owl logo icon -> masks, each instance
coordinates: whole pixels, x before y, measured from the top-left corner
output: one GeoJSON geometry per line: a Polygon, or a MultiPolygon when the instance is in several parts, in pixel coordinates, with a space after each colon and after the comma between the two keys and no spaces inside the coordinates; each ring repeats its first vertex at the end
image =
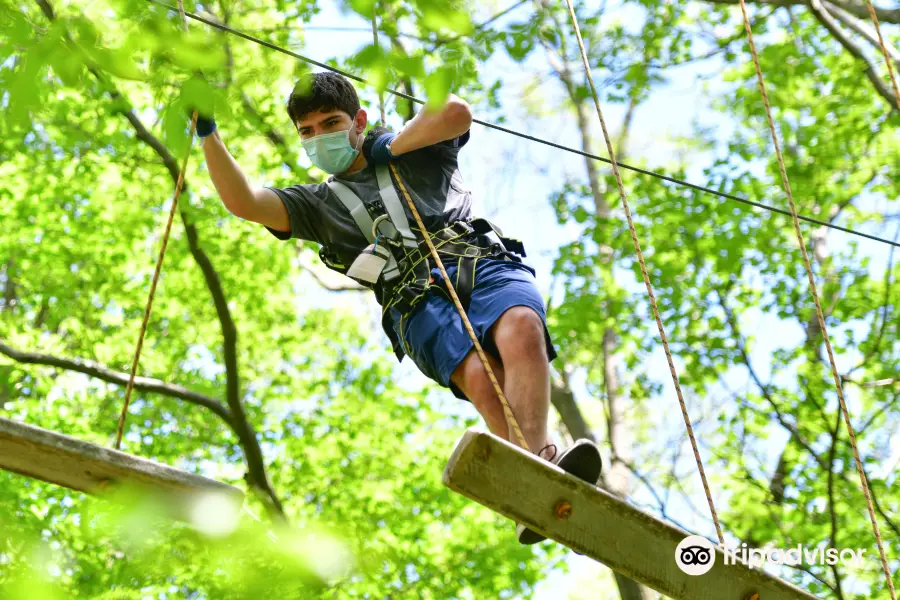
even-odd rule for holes
{"type": "Polygon", "coordinates": [[[680,542],[676,548],[675,555],[675,561],[680,570],[689,575],[694,576],[702,575],[710,571],[714,565],[715,561],[715,545],[706,538],[699,536],[688,536],[680,542]]]}

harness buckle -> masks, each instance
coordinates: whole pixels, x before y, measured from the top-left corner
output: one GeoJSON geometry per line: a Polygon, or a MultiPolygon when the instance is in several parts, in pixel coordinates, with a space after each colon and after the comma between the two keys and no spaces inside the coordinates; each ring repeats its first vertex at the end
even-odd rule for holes
{"type": "Polygon", "coordinates": [[[388,214],[382,214],[373,221],[372,230],[372,238],[382,238],[388,243],[394,246],[398,246],[402,245],[401,236],[390,220],[388,214]]]}

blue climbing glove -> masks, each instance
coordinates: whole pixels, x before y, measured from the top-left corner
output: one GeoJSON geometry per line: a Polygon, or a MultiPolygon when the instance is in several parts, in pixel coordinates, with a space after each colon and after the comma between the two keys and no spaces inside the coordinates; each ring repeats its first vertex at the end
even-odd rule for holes
{"type": "Polygon", "coordinates": [[[369,164],[388,164],[395,158],[390,150],[389,145],[398,135],[382,127],[373,127],[368,133],[364,141],[363,148],[363,154],[369,164]]]}
{"type": "Polygon", "coordinates": [[[212,134],[217,128],[216,122],[212,116],[204,116],[198,113],[196,125],[196,133],[199,138],[205,138],[212,134]]]}

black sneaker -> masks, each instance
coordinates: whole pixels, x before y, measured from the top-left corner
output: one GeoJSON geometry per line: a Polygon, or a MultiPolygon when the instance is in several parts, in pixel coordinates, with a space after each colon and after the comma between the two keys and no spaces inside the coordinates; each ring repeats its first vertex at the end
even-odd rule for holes
{"type": "MultiPolygon", "coordinates": [[[[560,454],[552,458],[550,462],[554,463],[565,471],[593,485],[597,485],[602,469],[602,460],[598,447],[588,439],[580,439],[560,454]]],[[[524,545],[531,545],[545,540],[546,536],[532,530],[523,524],[517,524],[516,531],[518,541],[524,545]]]]}

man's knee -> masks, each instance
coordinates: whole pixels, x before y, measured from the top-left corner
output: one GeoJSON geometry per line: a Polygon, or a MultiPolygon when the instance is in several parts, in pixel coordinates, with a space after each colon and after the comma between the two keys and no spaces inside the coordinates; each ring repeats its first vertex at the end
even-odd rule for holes
{"type": "MultiPolygon", "coordinates": [[[[492,386],[486,371],[476,351],[473,348],[456,368],[451,376],[451,382],[455,385],[474,403],[476,398],[488,394],[493,393],[492,386]]],[[[489,361],[496,377],[502,385],[502,366],[490,356],[489,361]]]]}
{"type": "Polygon", "coordinates": [[[538,353],[546,355],[544,328],[544,323],[540,315],[531,308],[524,306],[514,306],[503,313],[494,326],[493,337],[494,342],[500,352],[501,356],[526,353],[538,353]]]}

